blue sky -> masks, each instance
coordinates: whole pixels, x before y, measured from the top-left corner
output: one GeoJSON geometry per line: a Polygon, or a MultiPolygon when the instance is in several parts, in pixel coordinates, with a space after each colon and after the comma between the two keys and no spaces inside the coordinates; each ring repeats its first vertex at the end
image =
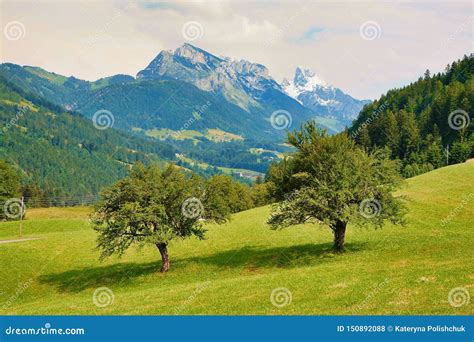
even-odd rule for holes
{"type": "Polygon", "coordinates": [[[277,2],[227,1],[158,2],[132,1],[22,1],[0,3],[2,28],[1,61],[39,66],[51,71],[90,80],[119,73],[134,75],[143,68],[162,50],[174,49],[186,42],[193,44],[217,55],[249,60],[267,66],[272,76],[279,81],[292,76],[297,65],[313,69],[319,77],[358,98],[376,98],[389,89],[415,80],[428,68],[436,72],[443,70],[446,64],[473,51],[473,6],[472,2],[425,2],[388,1],[382,2],[327,1],[307,2],[281,1],[277,2]],[[22,31],[20,39],[9,39],[4,33],[13,27],[22,31]]]}

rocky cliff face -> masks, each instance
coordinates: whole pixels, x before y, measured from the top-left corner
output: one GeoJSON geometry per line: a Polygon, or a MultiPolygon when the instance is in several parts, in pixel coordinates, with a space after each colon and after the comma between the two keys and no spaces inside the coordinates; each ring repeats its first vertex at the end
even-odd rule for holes
{"type": "Polygon", "coordinates": [[[220,58],[189,44],[185,44],[174,51],[163,51],[143,70],[136,75],[138,79],[173,79],[190,83],[203,90],[216,92],[222,94],[225,98],[242,107],[246,108],[251,104],[255,104],[268,89],[282,90],[281,86],[270,76],[267,68],[262,65],[243,60],[238,61],[228,58],[220,58]]]}

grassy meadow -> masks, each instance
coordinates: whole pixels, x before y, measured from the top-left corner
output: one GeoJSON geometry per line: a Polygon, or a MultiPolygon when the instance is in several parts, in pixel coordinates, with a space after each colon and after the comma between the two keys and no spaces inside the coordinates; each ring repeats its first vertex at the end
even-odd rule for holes
{"type": "MultiPolygon", "coordinates": [[[[151,246],[131,249],[120,259],[112,258],[100,263],[95,245],[96,233],[89,227],[89,208],[52,208],[27,210],[23,238],[39,238],[35,240],[0,244],[0,314],[89,314],[96,315],[139,314],[225,314],[302,315],[315,314],[357,315],[376,314],[447,314],[462,315],[474,313],[474,300],[457,308],[449,304],[448,295],[451,289],[460,287],[474,293],[474,162],[445,167],[408,180],[400,193],[406,196],[409,210],[406,227],[387,225],[381,230],[355,228],[349,224],[347,235],[347,252],[340,255],[331,253],[332,235],[328,228],[311,225],[293,227],[280,231],[272,231],[265,223],[270,211],[269,207],[258,208],[236,214],[229,223],[219,226],[210,225],[206,240],[175,241],[170,246],[171,272],[161,275],[159,252],[151,246]],[[113,302],[103,307],[93,304],[94,291],[107,286],[113,293],[113,302]],[[285,305],[272,305],[272,291],[285,287],[285,305]]],[[[0,222],[0,241],[18,239],[19,222],[0,222]]]]}

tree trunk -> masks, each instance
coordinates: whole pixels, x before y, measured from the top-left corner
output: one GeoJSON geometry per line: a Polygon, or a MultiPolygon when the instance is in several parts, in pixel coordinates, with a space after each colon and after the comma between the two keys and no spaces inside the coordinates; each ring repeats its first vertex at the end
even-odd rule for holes
{"type": "Polygon", "coordinates": [[[170,268],[170,262],[168,253],[167,248],[167,244],[165,243],[157,243],[156,245],[160,252],[162,259],[162,264],[161,271],[162,273],[167,272],[170,268]]]}
{"type": "Polygon", "coordinates": [[[339,253],[344,251],[344,247],[345,237],[347,222],[340,221],[336,221],[336,222],[333,229],[334,233],[334,243],[333,248],[335,252],[339,253]]]}

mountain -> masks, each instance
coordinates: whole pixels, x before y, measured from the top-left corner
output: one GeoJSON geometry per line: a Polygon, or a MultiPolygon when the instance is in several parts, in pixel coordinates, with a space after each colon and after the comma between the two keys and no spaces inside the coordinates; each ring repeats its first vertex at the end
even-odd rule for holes
{"type": "MultiPolygon", "coordinates": [[[[226,57],[219,57],[189,44],[185,44],[173,51],[163,51],[143,70],[137,73],[137,80],[162,81],[181,81],[193,85],[203,91],[222,97],[228,102],[240,108],[251,116],[251,126],[247,125],[242,126],[236,119],[232,124],[239,127],[239,132],[248,131],[244,136],[256,138],[279,139],[286,134],[284,129],[276,130],[270,125],[270,116],[276,111],[290,116],[292,127],[283,127],[292,129],[299,126],[302,122],[315,119],[316,115],[312,110],[307,108],[284,92],[281,86],[270,76],[267,68],[263,65],[243,60],[236,60],[226,57]],[[256,129],[260,130],[258,134],[251,133],[256,129]]],[[[330,128],[330,132],[336,132],[330,128]]]]}
{"type": "Polygon", "coordinates": [[[474,157],[474,55],[471,54],[447,66],[444,72],[433,75],[427,70],[417,81],[399,89],[394,89],[389,91],[379,99],[368,105],[363,109],[349,132],[358,143],[369,149],[377,147],[384,147],[392,158],[401,160],[403,175],[409,177],[449,164],[459,163],[474,157]]]}
{"type": "Polygon", "coordinates": [[[303,105],[313,111],[318,117],[322,117],[328,119],[333,119],[336,126],[337,130],[341,130],[351,125],[353,120],[356,119],[359,113],[364,106],[370,102],[370,100],[358,100],[345,93],[341,90],[331,85],[329,85],[318,77],[312,70],[297,67],[293,78],[290,82],[286,79],[282,82],[282,86],[285,92],[290,96],[296,99],[303,105]]]}
{"type": "Polygon", "coordinates": [[[95,112],[102,109],[106,109],[112,112],[115,117],[116,127],[128,130],[140,129],[147,131],[158,129],[170,129],[176,132],[183,130],[194,130],[203,132],[210,128],[218,128],[224,131],[246,136],[255,136],[269,129],[263,120],[255,123],[254,113],[250,113],[227,101],[223,97],[213,93],[203,91],[188,83],[176,80],[138,80],[133,82],[113,85],[99,89],[78,100],[77,107],[80,112],[88,117],[92,117],[95,112]]]}
{"type": "Polygon", "coordinates": [[[115,75],[97,80],[98,81],[90,82],[79,79],[73,76],[68,77],[45,70],[39,67],[29,66],[22,66],[10,63],[4,63],[0,65],[0,74],[7,80],[22,89],[28,92],[44,98],[69,110],[77,109],[77,102],[91,92],[107,86],[129,82],[134,80],[134,77],[127,75],[115,75]]]}
{"type": "MultiPolygon", "coordinates": [[[[114,127],[122,130],[125,134],[162,143],[162,140],[187,159],[179,161],[182,166],[206,174],[217,172],[214,166],[221,167],[223,171],[244,169],[259,172],[265,172],[268,166],[286,147],[279,145],[284,130],[277,136],[269,121],[265,119],[269,114],[261,108],[255,108],[249,112],[226,100],[222,95],[201,90],[191,84],[175,80],[138,80],[126,75],[117,75],[93,82],[86,81],[60,75],[39,68],[6,63],[0,65],[0,75],[24,91],[46,99],[61,106],[60,111],[69,111],[74,110],[90,120],[96,112],[106,109],[113,114],[114,120],[114,127]],[[265,155],[254,153],[255,149],[266,149],[265,155]],[[205,169],[195,167],[200,164],[205,169]],[[264,119],[256,120],[256,116],[264,119]]],[[[266,105],[278,108],[286,108],[293,113],[302,112],[312,116],[311,112],[289,97],[284,97],[287,103],[272,102],[283,98],[270,96],[266,105]]],[[[174,154],[170,157],[162,156],[166,159],[174,159],[174,154]]]]}
{"type": "Polygon", "coordinates": [[[104,109],[112,112],[115,118],[116,127],[134,132],[170,129],[174,131],[184,131],[195,130],[205,134],[210,129],[219,129],[231,134],[237,134],[246,139],[255,139],[261,141],[281,141],[286,135],[286,130],[295,128],[305,121],[315,119],[314,112],[286,94],[275,80],[269,76],[268,69],[262,65],[242,60],[238,61],[227,58],[221,58],[189,44],[185,44],[174,51],[161,51],[144,70],[138,72],[136,79],[125,75],[118,75],[91,82],[63,76],[37,68],[4,63],[0,67],[0,73],[22,88],[51,100],[69,110],[75,110],[91,118],[96,111],[104,109]],[[282,115],[282,126],[276,128],[271,119],[274,112],[282,115]],[[200,113],[204,107],[206,113],[200,113]]]}
{"type": "MultiPolygon", "coordinates": [[[[175,159],[178,154],[182,166],[190,169],[204,168],[203,173],[220,171],[248,174],[265,172],[269,164],[288,149],[280,144],[286,138],[286,131],[299,127],[304,121],[324,119],[316,116],[313,111],[285,93],[282,88],[270,75],[265,66],[247,61],[216,56],[192,45],[186,44],[173,51],[161,51],[136,78],[128,75],[115,75],[94,81],[85,81],[73,76],[65,76],[33,66],[22,66],[9,63],[0,64],[0,76],[20,92],[39,98],[37,102],[45,106],[56,105],[52,116],[34,114],[21,125],[27,132],[47,136],[46,140],[24,142],[29,138],[15,130],[4,135],[14,134],[7,140],[18,148],[2,155],[32,175],[32,180],[47,188],[46,183],[62,192],[80,188],[80,193],[94,193],[106,182],[104,170],[110,170],[111,179],[115,179],[126,169],[126,165],[136,159],[141,160],[175,159]],[[113,128],[123,132],[107,129],[106,134],[116,137],[112,147],[104,141],[105,134],[98,137],[92,121],[96,114],[108,111],[113,121],[113,128]],[[80,146],[94,146],[92,158],[100,157],[103,162],[94,167],[80,146]],[[80,179],[69,185],[59,179],[67,179],[57,174],[65,166],[71,176],[80,179]],[[31,151],[27,150],[28,145],[41,151],[41,163],[32,163],[31,151]],[[94,180],[89,179],[83,168],[79,164],[89,166],[94,180]],[[51,165],[46,157],[53,158],[54,170],[45,172],[46,165],[51,165]],[[84,144],[80,141],[82,129],[87,140],[84,144]],[[72,171],[75,167],[82,171],[73,176],[72,171]],[[68,165],[61,165],[61,153],[68,165]],[[97,169],[104,162],[106,166],[102,171],[97,169]],[[30,165],[36,165],[37,171],[30,169],[30,165]],[[49,122],[52,117],[62,119],[49,122]],[[58,150],[58,145],[68,151],[58,150]],[[136,148],[130,147],[131,140],[136,148]],[[44,147],[35,145],[45,143],[44,147]]],[[[16,110],[9,108],[10,115],[16,110]]]]}
{"type": "MultiPolygon", "coordinates": [[[[137,74],[137,79],[158,80],[168,79],[179,80],[192,84],[204,91],[211,91],[222,95],[229,101],[245,109],[249,109],[249,105],[256,105],[266,91],[272,89],[281,92],[282,90],[279,84],[269,76],[269,71],[265,66],[242,60],[238,61],[227,58],[220,58],[189,44],[185,44],[174,51],[163,51],[143,70],[137,74]]],[[[284,96],[283,92],[280,96],[284,96]]]]}
{"type": "Polygon", "coordinates": [[[36,198],[43,196],[53,197],[60,196],[74,199],[72,203],[82,196],[96,195],[105,186],[111,184],[127,174],[129,166],[137,161],[148,162],[161,162],[165,159],[173,159],[176,152],[173,148],[163,143],[129,136],[128,134],[112,129],[101,130],[96,128],[92,121],[77,113],[66,111],[42,98],[25,91],[4,78],[0,76],[0,150],[0,159],[4,159],[16,167],[29,191],[36,189],[36,198]]]}

